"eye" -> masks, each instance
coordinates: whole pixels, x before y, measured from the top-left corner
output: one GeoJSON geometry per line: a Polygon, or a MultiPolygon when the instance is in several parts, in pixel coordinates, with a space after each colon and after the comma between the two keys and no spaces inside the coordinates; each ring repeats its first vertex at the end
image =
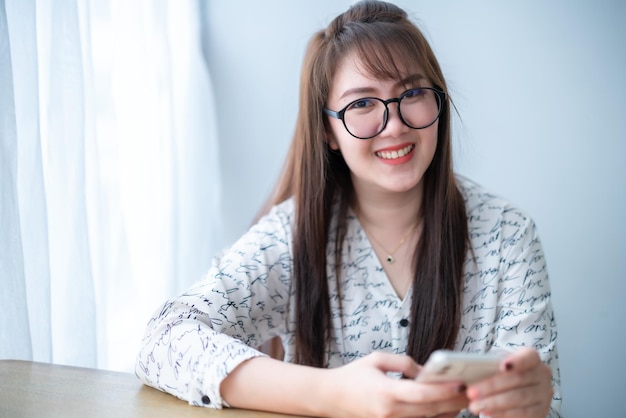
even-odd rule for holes
{"type": "Polygon", "coordinates": [[[403,93],[402,97],[413,98],[414,98],[427,95],[428,90],[421,88],[416,88],[408,90],[404,93],[403,93]]]}
{"type": "Polygon", "coordinates": [[[363,99],[359,99],[353,102],[348,106],[347,110],[361,110],[369,108],[375,105],[372,99],[364,98],[363,99]]]}

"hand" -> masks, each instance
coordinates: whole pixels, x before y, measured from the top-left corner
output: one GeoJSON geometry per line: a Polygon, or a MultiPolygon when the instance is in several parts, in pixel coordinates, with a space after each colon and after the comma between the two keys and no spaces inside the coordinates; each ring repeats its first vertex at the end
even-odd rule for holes
{"type": "Polygon", "coordinates": [[[467,396],[470,401],[469,409],[472,413],[477,415],[481,413],[492,418],[544,418],[548,415],[553,393],[550,368],[542,362],[537,352],[530,348],[523,348],[505,358],[502,364],[502,372],[495,376],[470,386],[467,390],[467,396]]]}
{"type": "Polygon", "coordinates": [[[375,352],[363,358],[339,368],[328,370],[326,395],[330,401],[328,405],[332,410],[326,411],[330,416],[353,417],[428,417],[449,418],[455,417],[460,411],[468,406],[468,400],[464,393],[465,387],[461,382],[454,382],[431,384],[419,383],[414,380],[421,368],[409,356],[375,352]],[[398,379],[388,376],[386,372],[401,372],[407,379],[398,379]]]}

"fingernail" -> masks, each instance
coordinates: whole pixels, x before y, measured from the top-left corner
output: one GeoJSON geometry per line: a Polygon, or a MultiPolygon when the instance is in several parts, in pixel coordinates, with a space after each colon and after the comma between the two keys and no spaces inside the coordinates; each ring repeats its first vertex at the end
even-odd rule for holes
{"type": "Polygon", "coordinates": [[[483,408],[483,406],[482,402],[478,401],[479,402],[474,402],[470,403],[469,408],[469,410],[474,414],[478,416],[483,408]]]}

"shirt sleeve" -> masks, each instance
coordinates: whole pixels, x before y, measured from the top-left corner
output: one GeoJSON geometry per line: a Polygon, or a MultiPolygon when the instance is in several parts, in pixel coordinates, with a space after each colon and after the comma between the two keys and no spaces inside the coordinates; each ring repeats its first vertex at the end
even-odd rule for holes
{"type": "Polygon", "coordinates": [[[290,289],[290,276],[292,261],[290,250],[291,231],[289,217],[284,213],[274,210],[271,214],[261,220],[220,257],[216,257],[204,278],[183,294],[166,302],[149,321],[136,362],[136,375],[146,384],[185,400],[192,404],[220,409],[227,405],[220,395],[220,384],[227,375],[242,362],[255,357],[264,355],[256,349],[262,343],[283,331],[286,326],[290,289]]]}
{"type": "Polygon", "coordinates": [[[560,377],[556,340],[557,332],[555,317],[551,302],[551,292],[546,261],[535,223],[517,209],[505,209],[501,225],[500,256],[500,269],[502,273],[499,280],[498,289],[499,296],[494,327],[494,339],[493,348],[509,350],[524,346],[534,347],[539,353],[541,358],[552,370],[552,382],[554,393],[549,417],[561,417],[561,400],[560,377]]]}

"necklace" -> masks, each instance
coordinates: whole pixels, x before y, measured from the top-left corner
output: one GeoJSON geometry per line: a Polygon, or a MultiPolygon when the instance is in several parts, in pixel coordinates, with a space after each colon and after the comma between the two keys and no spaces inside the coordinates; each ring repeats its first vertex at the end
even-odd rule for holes
{"type": "MultiPolygon", "coordinates": [[[[409,229],[396,246],[392,251],[387,250],[373,235],[367,235],[370,237],[387,253],[386,261],[391,264],[394,262],[394,255],[397,250],[401,247],[417,225],[415,222],[409,229]]],[[[367,234],[364,225],[363,228],[367,234]]]]}

